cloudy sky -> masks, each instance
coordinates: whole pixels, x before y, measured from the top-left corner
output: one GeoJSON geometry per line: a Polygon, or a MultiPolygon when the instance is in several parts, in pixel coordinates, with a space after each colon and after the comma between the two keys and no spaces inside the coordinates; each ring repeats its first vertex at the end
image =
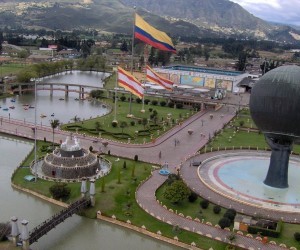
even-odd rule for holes
{"type": "Polygon", "coordinates": [[[277,22],[284,23],[292,24],[300,26],[300,0],[230,0],[239,4],[245,9],[252,14],[265,20],[277,22]]]}

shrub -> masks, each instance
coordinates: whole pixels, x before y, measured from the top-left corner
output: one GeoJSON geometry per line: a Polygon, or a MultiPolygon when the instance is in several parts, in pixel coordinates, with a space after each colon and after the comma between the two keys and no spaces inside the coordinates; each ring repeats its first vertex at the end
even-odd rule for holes
{"type": "Polygon", "coordinates": [[[198,196],[195,192],[191,191],[191,193],[188,198],[189,202],[193,203],[194,202],[197,200],[198,196]]]}
{"type": "Polygon", "coordinates": [[[166,181],[167,185],[171,185],[174,181],[181,179],[180,178],[177,174],[171,173],[170,175],[169,173],[167,180],[166,181]]]}
{"type": "Polygon", "coordinates": [[[159,103],[158,102],[157,100],[152,100],[151,104],[155,106],[159,103]]]}
{"type": "Polygon", "coordinates": [[[228,218],[231,222],[233,222],[235,217],[235,215],[227,210],[223,216],[224,217],[228,218]]]}
{"type": "Polygon", "coordinates": [[[161,101],[160,104],[160,106],[164,107],[164,105],[165,107],[167,103],[166,102],[166,101],[161,101]]]}
{"type": "Polygon", "coordinates": [[[300,233],[299,232],[295,232],[294,234],[294,238],[296,241],[300,241],[300,233]]]}
{"type": "Polygon", "coordinates": [[[244,123],[244,121],[242,119],[239,123],[240,127],[243,127],[244,123]]]}
{"type": "Polygon", "coordinates": [[[118,123],[115,121],[112,122],[112,127],[115,127],[113,128],[117,127],[118,123]]]}
{"type": "Polygon", "coordinates": [[[224,229],[226,227],[230,227],[231,223],[231,222],[228,218],[224,217],[220,219],[218,223],[221,228],[224,229]]]}
{"type": "Polygon", "coordinates": [[[215,205],[213,208],[213,212],[216,214],[219,214],[221,211],[221,207],[219,205],[215,205]]]}
{"type": "Polygon", "coordinates": [[[150,108],[148,109],[150,113],[151,112],[153,111],[153,108],[150,108]]]}
{"type": "Polygon", "coordinates": [[[173,102],[169,102],[168,105],[168,107],[173,108],[174,107],[174,103],[173,102]]]}
{"type": "Polygon", "coordinates": [[[140,104],[142,101],[142,99],[138,98],[136,98],[136,103],[140,104]]]}
{"type": "Polygon", "coordinates": [[[135,155],[134,157],[134,161],[138,161],[138,155],[135,155]]]}
{"type": "Polygon", "coordinates": [[[130,122],[131,126],[135,126],[135,121],[132,121],[130,122]]]}
{"type": "Polygon", "coordinates": [[[121,96],[120,99],[123,103],[126,99],[126,97],[125,96],[121,96]]]}
{"type": "Polygon", "coordinates": [[[71,190],[67,185],[66,183],[58,183],[53,185],[49,188],[49,191],[51,195],[52,195],[54,199],[66,199],[70,196],[71,190]]]}
{"type": "Polygon", "coordinates": [[[200,204],[200,205],[203,209],[207,209],[209,205],[209,201],[205,199],[201,201],[200,204]]]}
{"type": "Polygon", "coordinates": [[[149,105],[147,104],[151,101],[149,99],[145,99],[144,102],[144,104],[149,105]]]}
{"type": "Polygon", "coordinates": [[[235,217],[237,213],[235,209],[229,208],[229,210],[228,208],[226,212],[229,213],[233,214],[235,217]]]}

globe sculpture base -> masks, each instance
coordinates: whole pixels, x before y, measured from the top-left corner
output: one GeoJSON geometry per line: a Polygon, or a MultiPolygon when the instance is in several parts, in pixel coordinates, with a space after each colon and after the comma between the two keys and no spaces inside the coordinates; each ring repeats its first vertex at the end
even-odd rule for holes
{"type": "Polygon", "coordinates": [[[268,143],[272,150],[268,172],[265,181],[264,179],[264,184],[276,188],[288,188],[288,173],[289,159],[292,147],[292,142],[288,141],[284,142],[284,144],[275,141],[274,138],[270,138],[266,136],[267,143],[268,143]]]}

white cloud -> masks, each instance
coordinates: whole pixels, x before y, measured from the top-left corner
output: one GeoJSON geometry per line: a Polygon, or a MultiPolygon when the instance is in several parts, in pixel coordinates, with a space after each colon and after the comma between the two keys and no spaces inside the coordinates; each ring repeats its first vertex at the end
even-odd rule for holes
{"type": "Polygon", "coordinates": [[[230,0],[239,4],[248,11],[254,15],[265,20],[277,22],[295,24],[300,25],[300,0],[230,0]]]}

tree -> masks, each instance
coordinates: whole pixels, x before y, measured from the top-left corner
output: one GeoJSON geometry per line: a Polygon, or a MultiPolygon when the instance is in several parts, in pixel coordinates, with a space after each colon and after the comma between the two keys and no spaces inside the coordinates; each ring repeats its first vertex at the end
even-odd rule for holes
{"type": "Polygon", "coordinates": [[[294,238],[296,241],[300,241],[300,233],[299,232],[295,232],[294,234],[294,238]]]}
{"type": "Polygon", "coordinates": [[[204,49],[204,53],[205,61],[208,61],[210,57],[209,49],[206,47],[204,49]]]}
{"type": "Polygon", "coordinates": [[[193,203],[194,202],[197,200],[198,196],[195,192],[191,191],[191,193],[188,197],[189,202],[193,203]]]}
{"type": "Polygon", "coordinates": [[[239,54],[238,59],[238,61],[235,66],[236,68],[236,70],[240,71],[244,71],[246,68],[247,57],[247,53],[243,51],[239,54]]]}
{"type": "Polygon", "coordinates": [[[126,40],[123,40],[122,45],[121,43],[120,50],[123,52],[128,52],[128,46],[126,40]]]}
{"type": "Polygon", "coordinates": [[[204,209],[208,208],[209,204],[209,201],[205,199],[200,202],[200,206],[204,209]]]}
{"type": "Polygon", "coordinates": [[[49,191],[51,195],[52,195],[54,199],[66,199],[70,196],[71,192],[70,186],[69,188],[66,183],[58,183],[53,185],[49,188],[49,191]]]}
{"type": "Polygon", "coordinates": [[[126,121],[122,121],[120,124],[120,128],[122,129],[122,135],[123,133],[124,127],[125,129],[128,125],[126,121]]]}
{"type": "Polygon", "coordinates": [[[142,121],[142,125],[144,126],[144,130],[145,128],[148,123],[148,122],[147,118],[143,118],[142,121]]]}
{"type": "Polygon", "coordinates": [[[215,205],[213,208],[213,212],[216,214],[219,214],[221,211],[221,207],[219,205],[215,205]]]}
{"type": "Polygon", "coordinates": [[[233,222],[236,215],[236,211],[233,209],[228,209],[223,216],[224,217],[228,218],[231,222],[233,222]]]}
{"type": "Polygon", "coordinates": [[[51,129],[52,127],[53,137],[53,150],[54,148],[54,134],[55,130],[59,125],[60,123],[58,119],[54,119],[50,121],[51,129]]]}
{"type": "Polygon", "coordinates": [[[73,120],[75,122],[79,122],[80,120],[79,116],[78,118],[77,115],[76,115],[70,120],[73,120]]]}
{"type": "Polygon", "coordinates": [[[101,127],[101,125],[99,121],[96,121],[95,124],[95,128],[97,132],[99,132],[101,127]]]}
{"type": "Polygon", "coordinates": [[[190,190],[182,180],[175,180],[171,185],[166,187],[164,194],[164,197],[173,203],[177,203],[184,200],[185,199],[191,194],[191,192],[190,190]]]}
{"type": "Polygon", "coordinates": [[[221,228],[224,229],[226,227],[228,227],[232,224],[231,223],[230,219],[229,219],[225,217],[224,217],[220,219],[218,223],[221,228]]]}

